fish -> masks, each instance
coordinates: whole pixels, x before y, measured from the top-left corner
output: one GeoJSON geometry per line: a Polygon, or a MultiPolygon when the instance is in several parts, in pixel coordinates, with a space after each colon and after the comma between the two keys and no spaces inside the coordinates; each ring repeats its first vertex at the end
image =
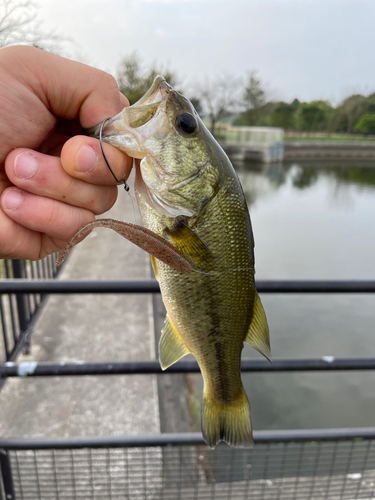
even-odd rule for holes
{"type": "Polygon", "coordinates": [[[64,259],[74,244],[95,226],[110,227],[135,243],[149,253],[155,276],[158,281],[167,313],[159,344],[159,358],[162,369],[166,369],[188,354],[193,354],[198,362],[204,382],[201,417],[202,434],[207,444],[213,449],[221,440],[234,447],[250,447],[253,441],[249,402],[241,380],[241,354],[245,341],[271,361],[269,330],[265,313],[255,285],[254,241],[249,211],[239,179],[228,157],[204,124],[190,101],[170,86],[162,76],[158,76],[148,91],[139,101],[90,131],[91,135],[98,138],[101,130],[103,140],[136,159],[135,194],[144,226],[104,219],[95,221],[82,228],[63,251],[60,260],[64,259]]]}

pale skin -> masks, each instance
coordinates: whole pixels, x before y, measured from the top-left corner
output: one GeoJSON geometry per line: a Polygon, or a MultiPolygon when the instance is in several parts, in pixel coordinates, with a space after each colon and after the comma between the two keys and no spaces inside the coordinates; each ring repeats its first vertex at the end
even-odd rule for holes
{"type": "MultiPolygon", "coordinates": [[[[64,247],[76,231],[102,213],[110,209],[117,197],[116,183],[104,161],[98,140],[81,135],[82,130],[96,125],[107,117],[117,115],[129,101],[120,93],[113,77],[97,69],[30,47],[19,46],[0,49],[0,258],[19,258],[37,260],[64,247]]],[[[118,179],[127,178],[132,166],[132,159],[109,145],[104,144],[105,153],[118,179]]]]}

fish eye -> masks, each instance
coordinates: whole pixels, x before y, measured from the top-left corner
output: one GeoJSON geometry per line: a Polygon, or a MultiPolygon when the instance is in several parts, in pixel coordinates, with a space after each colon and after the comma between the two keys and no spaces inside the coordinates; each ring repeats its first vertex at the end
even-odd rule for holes
{"type": "Polygon", "coordinates": [[[196,120],[195,120],[194,116],[189,113],[185,112],[184,112],[177,115],[175,123],[178,129],[183,133],[187,135],[190,135],[196,130],[197,124],[196,120]]]}

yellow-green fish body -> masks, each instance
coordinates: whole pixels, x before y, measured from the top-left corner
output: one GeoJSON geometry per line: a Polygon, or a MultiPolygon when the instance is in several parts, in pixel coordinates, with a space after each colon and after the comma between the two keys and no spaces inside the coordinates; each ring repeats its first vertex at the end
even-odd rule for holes
{"type": "Polygon", "coordinates": [[[239,180],[228,158],[201,121],[190,102],[175,91],[160,76],[145,97],[104,126],[103,135],[105,141],[142,160],[137,167],[136,182],[137,199],[144,226],[169,241],[191,262],[192,270],[183,273],[152,257],[155,274],[159,282],[167,315],[160,342],[160,360],[163,370],[188,353],[192,353],[198,361],[204,381],[204,393],[202,411],[202,432],[208,444],[214,447],[221,439],[234,446],[245,446],[252,443],[252,435],[249,404],[241,381],[240,366],[241,353],[244,340],[270,359],[270,353],[267,321],[254,284],[254,270],[253,237],[248,209],[239,180]]]}

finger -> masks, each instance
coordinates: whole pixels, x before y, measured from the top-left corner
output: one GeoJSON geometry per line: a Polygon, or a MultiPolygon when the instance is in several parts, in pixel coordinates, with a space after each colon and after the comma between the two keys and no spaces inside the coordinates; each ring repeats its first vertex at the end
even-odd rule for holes
{"type": "Polygon", "coordinates": [[[99,123],[107,116],[113,116],[120,112],[122,108],[119,90],[115,78],[107,73],[84,64],[74,61],[32,47],[16,46],[5,49],[6,53],[2,55],[2,59],[11,73],[25,82],[53,114],[62,118],[73,119],[78,115],[83,128],[89,128],[99,123]]]}
{"type": "MultiPolygon", "coordinates": [[[[77,117],[77,119],[73,120],[60,119],[52,135],[51,135],[40,145],[39,151],[44,153],[51,154],[58,156],[61,154],[62,147],[67,140],[74,136],[82,134],[82,128],[77,117]]],[[[128,100],[123,94],[119,92],[120,99],[122,108],[128,106],[128,100]]]]}
{"type": "Polygon", "coordinates": [[[29,149],[21,148],[11,152],[8,156],[5,163],[5,167],[8,178],[12,184],[29,192],[41,196],[51,198],[64,203],[86,209],[96,214],[100,214],[105,212],[111,208],[115,202],[117,197],[117,190],[116,186],[97,186],[72,177],[66,173],[61,164],[60,158],[42,154],[29,149]]]}
{"type": "Polygon", "coordinates": [[[125,95],[120,92],[119,91],[120,97],[121,107],[124,108],[124,107],[128,107],[129,105],[129,101],[126,97],[125,95]]]}
{"type": "Polygon", "coordinates": [[[33,231],[22,226],[11,219],[0,209],[0,259],[22,259],[39,260],[50,254],[59,250],[64,247],[66,243],[58,238],[54,239],[42,233],[33,231]]]}
{"type": "MultiPolygon", "coordinates": [[[[71,176],[93,184],[106,185],[112,185],[116,183],[104,159],[100,146],[100,142],[96,139],[83,136],[75,136],[65,143],[61,153],[61,162],[66,172],[71,176]]],[[[130,173],[132,167],[133,159],[108,144],[103,144],[103,148],[108,161],[118,180],[119,179],[127,179],[130,173]]]]}
{"type": "Polygon", "coordinates": [[[19,255],[23,258],[38,259],[47,254],[62,248],[75,232],[83,225],[94,220],[94,214],[87,210],[62,203],[58,201],[38,196],[18,188],[10,187],[3,192],[0,199],[0,205],[3,211],[0,220],[1,255],[12,255],[14,259],[19,255]]]}

